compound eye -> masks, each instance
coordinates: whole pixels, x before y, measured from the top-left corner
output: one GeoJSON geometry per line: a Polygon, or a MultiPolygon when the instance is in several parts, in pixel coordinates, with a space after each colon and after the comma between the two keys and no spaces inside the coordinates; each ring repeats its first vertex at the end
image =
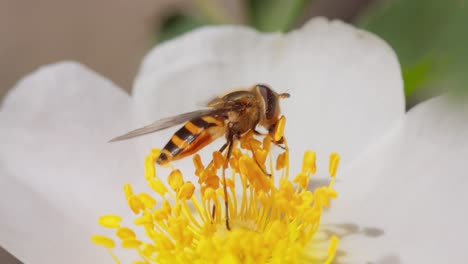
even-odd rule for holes
{"type": "Polygon", "coordinates": [[[266,119],[271,119],[275,117],[277,109],[277,97],[276,95],[268,86],[259,84],[261,85],[257,85],[257,86],[265,104],[265,115],[266,119]]]}

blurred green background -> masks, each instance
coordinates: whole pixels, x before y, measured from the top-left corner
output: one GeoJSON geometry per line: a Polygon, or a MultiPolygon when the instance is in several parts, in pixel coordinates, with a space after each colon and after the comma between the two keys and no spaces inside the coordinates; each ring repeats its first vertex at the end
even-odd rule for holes
{"type": "MultiPolygon", "coordinates": [[[[263,32],[289,31],[301,26],[304,22],[315,16],[323,16],[334,19],[340,19],[375,33],[387,41],[395,50],[402,65],[408,109],[419,102],[447,91],[453,91],[461,98],[468,98],[468,0],[257,0],[134,0],[130,1],[116,0],[50,0],[32,1],[0,0],[0,100],[18,80],[41,65],[61,60],[76,60],[87,65],[129,91],[142,58],[153,45],[167,40],[198,27],[219,24],[244,24],[263,32]]],[[[20,263],[0,247],[0,263],[20,263]]]]}

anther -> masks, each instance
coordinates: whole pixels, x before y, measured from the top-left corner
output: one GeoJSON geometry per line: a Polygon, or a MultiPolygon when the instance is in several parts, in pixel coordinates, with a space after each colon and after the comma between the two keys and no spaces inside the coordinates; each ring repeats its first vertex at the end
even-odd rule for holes
{"type": "Polygon", "coordinates": [[[336,175],[337,170],[339,165],[340,159],[340,155],[334,152],[330,154],[329,163],[329,172],[331,177],[334,178],[336,175]]]}

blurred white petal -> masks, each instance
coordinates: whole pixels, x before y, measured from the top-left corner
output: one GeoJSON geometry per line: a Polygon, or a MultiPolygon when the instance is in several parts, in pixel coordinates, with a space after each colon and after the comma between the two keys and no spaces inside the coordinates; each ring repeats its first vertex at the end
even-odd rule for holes
{"type": "Polygon", "coordinates": [[[122,192],[122,187],[125,182],[141,179],[141,165],[144,153],[140,153],[141,158],[135,155],[136,149],[128,144],[113,145],[106,142],[118,131],[129,127],[131,118],[130,97],[112,83],[80,65],[72,63],[60,63],[42,68],[21,80],[5,100],[0,115],[0,142],[1,182],[2,190],[0,194],[0,244],[25,263],[106,263],[112,261],[104,250],[90,243],[90,235],[99,230],[97,223],[98,216],[105,213],[128,212],[122,192]],[[135,160],[129,159],[133,155],[135,160]]]}
{"type": "Polygon", "coordinates": [[[338,21],[330,21],[319,18],[312,20],[300,29],[288,34],[261,34],[245,27],[233,26],[210,27],[194,31],[157,47],[146,57],[134,85],[133,95],[137,102],[144,107],[148,117],[147,121],[199,108],[198,103],[237,87],[249,87],[256,83],[267,83],[280,92],[290,91],[292,97],[282,102],[283,112],[288,117],[287,134],[292,153],[296,155],[293,160],[299,163],[303,150],[312,149],[325,156],[333,150],[342,154],[344,163],[348,162],[386,131],[392,123],[404,114],[404,99],[401,75],[397,59],[391,48],[383,41],[374,35],[338,21]]]}
{"type": "Polygon", "coordinates": [[[374,238],[363,233],[350,235],[341,240],[340,248],[348,252],[352,258],[365,257],[354,263],[361,263],[392,258],[403,263],[464,263],[468,257],[465,240],[468,235],[468,214],[466,208],[468,181],[466,170],[466,162],[468,155],[468,105],[458,104],[449,97],[443,96],[426,102],[411,110],[406,117],[383,141],[368,152],[358,161],[351,166],[350,170],[340,174],[336,187],[339,193],[339,198],[334,204],[327,218],[336,223],[348,223],[357,224],[363,230],[372,230],[384,233],[374,238]]]}

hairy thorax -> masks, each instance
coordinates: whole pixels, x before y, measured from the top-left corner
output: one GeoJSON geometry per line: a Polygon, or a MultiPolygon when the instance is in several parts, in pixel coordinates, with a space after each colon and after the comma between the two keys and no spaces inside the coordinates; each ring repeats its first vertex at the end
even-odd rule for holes
{"type": "Polygon", "coordinates": [[[232,111],[228,113],[228,117],[227,122],[228,122],[228,126],[234,134],[239,135],[239,136],[255,128],[258,123],[260,118],[259,109],[256,107],[249,107],[241,111],[232,111]]]}

